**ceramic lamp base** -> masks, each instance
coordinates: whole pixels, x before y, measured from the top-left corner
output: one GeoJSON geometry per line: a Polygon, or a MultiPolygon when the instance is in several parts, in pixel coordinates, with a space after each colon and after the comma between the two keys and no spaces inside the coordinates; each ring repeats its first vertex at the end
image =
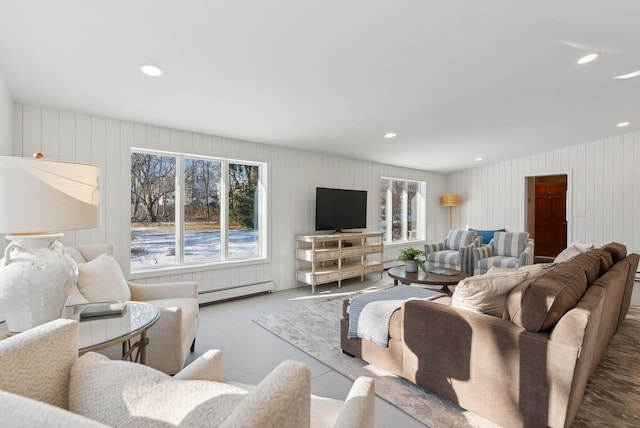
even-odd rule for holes
{"type": "Polygon", "coordinates": [[[63,234],[25,235],[7,235],[6,238],[11,241],[5,251],[5,257],[0,260],[0,310],[6,321],[8,331],[14,333],[20,332],[61,317],[68,296],[78,277],[78,267],[71,257],[65,254],[63,245],[57,239],[63,234]]]}

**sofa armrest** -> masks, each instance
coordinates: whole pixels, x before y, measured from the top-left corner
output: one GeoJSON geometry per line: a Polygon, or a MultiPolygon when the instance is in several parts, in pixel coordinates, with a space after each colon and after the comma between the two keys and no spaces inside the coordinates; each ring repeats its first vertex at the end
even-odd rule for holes
{"type": "Polygon", "coordinates": [[[373,379],[365,376],[360,376],[354,382],[338,416],[333,428],[374,428],[375,385],[373,379]]]}
{"type": "Polygon", "coordinates": [[[197,282],[187,281],[185,282],[162,283],[156,284],[140,284],[132,282],[127,282],[131,293],[131,299],[135,301],[142,301],[177,298],[193,298],[198,299],[197,282]]]}
{"type": "Polygon", "coordinates": [[[223,358],[222,351],[218,350],[209,350],[175,375],[174,374],[174,379],[188,380],[205,380],[210,381],[223,382],[224,378],[223,371],[223,358]]]}
{"type": "Polygon", "coordinates": [[[520,266],[532,265],[534,260],[534,239],[528,239],[527,243],[524,250],[520,255],[519,260],[520,266]]]}
{"type": "Polygon", "coordinates": [[[476,248],[472,248],[472,264],[475,269],[479,260],[489,257],[493,256],[493,247],[490,243],[476,248]]]}
{"type": "Polygon", "coordinates": [[[461,267],[463,271],[471,275],[473,274],[473,249],[477,248],[475,241],[473,243],[467,246],[462,246],[459,251],[459,262],[461,267]]]}
{"type": "Polygon", "coordinates": [[[220,427],[230,428],[234,427],[257,428],[294,428],[310,426],[310,384],[311,380],[310,369],[302,363],[290,360],[286,360],[279,365],[254,388],[248,394],[241,403],[229,416],[220,427]]]}
{"type": "Polygon", "coordinates": [[[438,251],[442,251],[446,249],[446,238],[441,241],[436,243],[426,244],[424,245],[425,249],[425,255],[438,251]]]}
{"type": "Polygon", "coordinates": [[[505,419],[506,415],[518,415],[526,420],[540,422],[534,425],[563,426],[576,363],[581,348],[550,341],[547,332],[537,333],[527,331],[508,320],[422,300],[409,300],[403,304],[404,324],[403,377],[471,411],[483,409],[481,413],[502,425],[517,425],[519,421],[505,419]],[[549,390],[548,400],[541,400],[540,391],[549,390]],[[491,397],[492,409],[487,409],[485,397],[491,397]],[[550,418],[541,422],[540,417],[550,418]]]}
{"type": "Polygon", "coordinates": [[[71,369],[78,356],[78,338],[79,322],[66,319],[57,319],[1,340],[0,343],[0,390],[16,394],[62,408],[68,408],[69,384],[69,376],[71,369]]]}
{"type": "Polygon", "coordinates": [[[15,394],[0,390],[0,413],[2,417],[3,426],[10,427],[36,427],[59,428],[99,428],[108,426],[82,416],[49,404],[15,394]]]}

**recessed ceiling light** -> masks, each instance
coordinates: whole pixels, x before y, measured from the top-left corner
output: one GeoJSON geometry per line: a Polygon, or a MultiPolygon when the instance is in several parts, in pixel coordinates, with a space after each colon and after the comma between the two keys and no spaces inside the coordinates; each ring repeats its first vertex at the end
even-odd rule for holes
{"type": "Polygon", "coordinates": [[[479,157],[474,159],[476,160],[474,161],[479,162],[483,160],[483,158],[481,157],[479,157]]]}
{"type": "Polygon", "coordinates": [[[393,132],[392,132],[385,134],[384,137],[387,138],[393,138],[397,136],[397,134],[393,132]]]}
{"type": "Polygon", "coordinates": [[[625,79],[634,78],[640,76],[640,70],[638,70],[636,71],[622,75],[615,76],[612,78],[617,79],[625,79]]]}
{"type": "Polygon", "coordinates": [[[601,54],[597,53],[593,53],[586,55],[577,60],[577,63],[580,64],[585,64],[591,62],[597,58],[601,54]]]}
{"type": "Polygon", "coordinates": [[[151,77],[159,77],[163,75],[164,71],[160,68],[157,66],[149,64],[144,64],[140,66],[140,71],[144,74],[151,77]]]}
{"type": "Polygon", "coordinates": [[[631,124],[630,123],[629,121],[626,121],[624,122],[619,123],[615,126],[620,127],[625,127],[631,124]]]}

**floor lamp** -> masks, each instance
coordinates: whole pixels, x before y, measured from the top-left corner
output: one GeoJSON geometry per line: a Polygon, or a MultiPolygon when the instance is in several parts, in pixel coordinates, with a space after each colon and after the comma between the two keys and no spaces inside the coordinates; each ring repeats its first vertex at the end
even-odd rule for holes
{"type": "Polygon", "coordinates": [[[452,207],[457,206],[459,206],[461,201],[461,196],[457,194],[446,194],[441,197],[441,205],[447,207],[449,207],[450,211],[450,231],[452,228],[452,207]]]}
{"type": "Polygon", "coordinates": [[[60,231],[98,227],[100,218],[99,207],[99,170],[97,166],[78,163],[46,160],[39,158],[0,157],[0,231],[10,241],[0,262],[0,312],[6,318],[7,330],[11,333],[16,333],[61,317],[68,295],[76,281],[78,273],[78,266],[64,251],[64,246],[57,240],[64,235],[60,231]]]}

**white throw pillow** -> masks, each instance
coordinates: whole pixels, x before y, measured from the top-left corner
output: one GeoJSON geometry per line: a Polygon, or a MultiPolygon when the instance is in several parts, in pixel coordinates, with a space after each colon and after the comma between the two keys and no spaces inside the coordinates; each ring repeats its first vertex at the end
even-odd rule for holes
{"type": "Polygon", "coordinates": [[[148,427],[187,426],[219,426],[246,397],[247,391],[239,387],[219,382],[191,380],[175,380],[170,376],[147,366],[124,361],[113,361],[102,355],[90,352],[80,357],[71,369],[71,380],[69,396],[69,410],[73,412],[111,426],[143,426],[148,427]]]}
{"type": "Polygon", "coordinates": [[[514,269],[503,272],[502,271],[469,277],[462,280],[458,283],[452,296],[451,307],[455,307],[472,311],[502,317],[504,310],[506,297],[511,290],[526,279],[528,278],[529,272],[514,269]]]}
{"type": "Polygon", "coordinates": [[[78,263],[79,273],[77,284],[80,293],[90,302],[125,301],[131,299],[131,294],[125,278],[116,260],[110,255],[105,253],[90,261],[85,263],[78,263]]]}
{"type": "Polygon", "coordinates": [[[515,268],[509,268],[499,267],[495,266],[490,268],[487,272],[487,274],[494,274],[507,273],[516,271],[521,272],[527,272],[528,274],[527,279],[535,278],[541,275],[546,272],[549,266],[548,264],[538,263],[539,264],[527,265],[515,268]]]}
{"type": "Polygon", "coordinates": [[[561,263],[567,261],[584,252],[590,251],[594,249],[593,244],[586,244],[580,241],[578,241],[571,244],[565,249],[554,259],[554,263],[561,263]]]}
{"type": "Polygon", "coordinates": [[[76,248],[72,247],[64,247],[64,252],[68,255],[77,263],[84,263],[87,261],[84,257],[76,248]]]}

